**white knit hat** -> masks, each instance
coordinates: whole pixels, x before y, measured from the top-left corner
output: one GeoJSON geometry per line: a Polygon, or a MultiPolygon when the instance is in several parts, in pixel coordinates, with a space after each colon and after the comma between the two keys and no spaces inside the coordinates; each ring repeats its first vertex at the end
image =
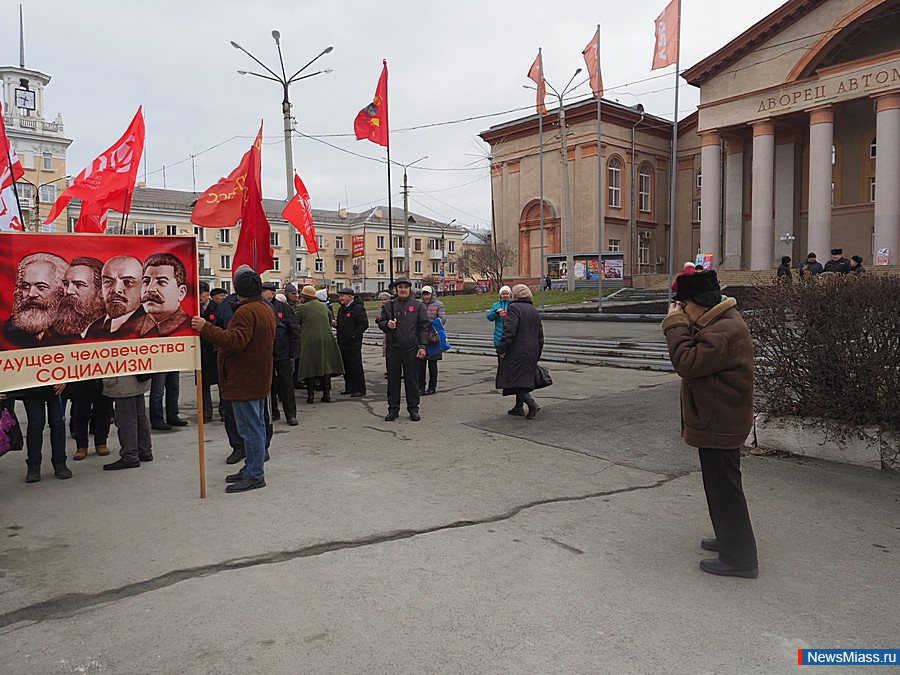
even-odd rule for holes
{"type": "Polygon", "coordinates": [[[430,285],[426,285],[422,287],[421,292],[423,294],[427,293],[433,295],[434,293],[433,289],[430,285]]]}
{"type": "Polygon", "coordinates": [[[328,291],[325,289],[320,289],[315,292],[316,297],[321,301],[325,302],[328,298],[328,291]]]}

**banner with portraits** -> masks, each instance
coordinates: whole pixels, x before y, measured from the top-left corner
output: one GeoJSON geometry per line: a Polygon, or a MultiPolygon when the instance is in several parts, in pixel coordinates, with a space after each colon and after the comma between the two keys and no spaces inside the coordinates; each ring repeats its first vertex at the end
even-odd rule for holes
{"type": "Polygon", "coordinates": [[[75,381],[156,372],[200,370],[199,339],[189,320],[198,313],[197,245],[194,237],[171,237],[74,234],[0,233],[0,392],[75,381]]]}

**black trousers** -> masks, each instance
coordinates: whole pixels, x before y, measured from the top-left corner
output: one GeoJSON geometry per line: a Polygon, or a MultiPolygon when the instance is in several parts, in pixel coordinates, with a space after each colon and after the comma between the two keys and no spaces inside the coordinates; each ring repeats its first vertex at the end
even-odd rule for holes
{"type": "Polygon", "coordinates": [[[101,394],[96,396],[80,396],[72,400],[72,410],[71,414],[74,421],[75,440],[77,448],[87,448],[89,443],[89,428],[92,420],[94,425],[94,446],[107,445],[113,411],[113,400],[101,394]]]}
{"type": "Polygon", "coordinates": [[[423,359],[419,360],[418,371],[418,382],[420,391],[426,391],[426,368],[428,376],[428,384],[427,389],[432,390],[436,389],[438,377],[438,360],[423,359]]]}
{"type": "Polygon", "coordinates": [[[739,449],[730,450],[699,448],[704,488],[707,499],[709,513],[719,546],[719,559],[726,564],[745,569],[751,569],[758,566],[757,549],[748,509],[742,486],[739,449]]]}
{"type": "Polygon", "coordinates": [[[151,380],[150,399],[150,416],[151,424],[159,424],[179,418],[179,399],[180,387],[179,372],[154,373],[151,380]],[[165,415],[163,409],[163,402],[165,398],[165,415]]]}
{"type": "Polygon", "coordinates": [[[361,352],[361,349],[342,349],[340,350],[344,368],[344,374],[345,390],[351,393],[366,393],[366,384],[361,352]]]}
{"type": "Polygon", "coordinates": [[[273,379],[271,393],[272,416],[278,415],[278,400],[280,399],[286,418],[295,418],[297,414],[297,409],[293,383],[293,363],[291,359],[273,361],[273,379]]]}
{"type": "MultiPolygon", "coordinates": [[[[231,449],[244,453],[244,441],[238,429],[231,400],[221,400],[220,404],[220,408],[224,421],[227,436],[231,449]]],[[[265,409],[266,441],[265,447],[268,451],[273,435],[273,427],[267,404],[265,409]]]]}
{"type": "Polygon", "coordinates": [[[402,380],[405,386],[407,408],[409,412],[419,412],[420,394],[418,379],[419,359],[416,358],[417,346],[407,350],[387,348],[386,353],[386,360],[388,379],[388,398],[389,412],[400,412],[400,389],[402,380]]]}

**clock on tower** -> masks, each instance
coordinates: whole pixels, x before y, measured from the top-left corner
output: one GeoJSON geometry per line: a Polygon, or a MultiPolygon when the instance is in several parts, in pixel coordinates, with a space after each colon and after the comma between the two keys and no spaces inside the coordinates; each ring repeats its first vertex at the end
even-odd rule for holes
{"type": "Polygon", "coordinates": [[[35,110],[35,92],[27,89],[20,88],[16,88],[14,92],[15,94],[15,105],[16,107],[33,111],[35,110]]]}

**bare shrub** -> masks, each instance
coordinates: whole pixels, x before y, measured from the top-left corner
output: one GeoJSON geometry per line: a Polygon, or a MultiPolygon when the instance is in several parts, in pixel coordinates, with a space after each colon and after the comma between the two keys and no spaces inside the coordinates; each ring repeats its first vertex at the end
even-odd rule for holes
{"type": "Polygon", "coordinates": [[[773,415],[795,415],[837,422],[831,429],[839,436],[847,433],[835,430],[840,426],[880,425],[882,429],[900,430],[900,276],[867,274],[821,277],[795,282],[756,287],[747,320],[756,345],[756,373],[757,409],[773,415]]]}

